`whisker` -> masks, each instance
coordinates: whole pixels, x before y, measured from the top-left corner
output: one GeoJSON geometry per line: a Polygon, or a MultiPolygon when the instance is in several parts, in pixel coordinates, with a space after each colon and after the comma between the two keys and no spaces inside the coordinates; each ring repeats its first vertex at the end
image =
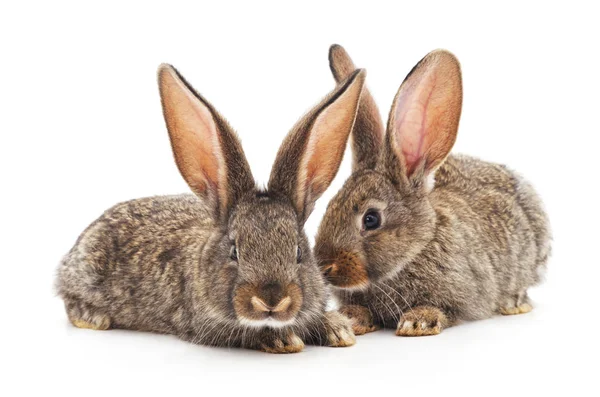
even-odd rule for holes
{"type": "MultiPolygon", "coordinates": [[[[399,307],[389,294],[384,291],[386,290],[384,290],[375,284],[373,283],[372,285],[374,286],[386,295],[389,299],[395,305],[398,310],[398,314],[396,316],[396,323],[398,323],[400,319],[401,313],[403,314],[402,310],[399,307]]],[[[386,304],[386,306],[390,311],[391,314],[394,315],[394,311],[386,304]]]]}
{"type": "Polygon", "coordinates": [[[413,309],[412,307],[401,293],[389,285],[385,284],[387,283],[382,282],[381,284],[389,288],[397,294],[406,304],[409,309],[413,314],[413,315],[415,314],[413,309]]]}
{"type": "MultiPolygon", "coordinates": [[[[380,298],[375,294],[372,295],[381,303],[381,304],[385,306],[392,315],[394,314],[393,310],[380,298]]],[[[382,322],[382,324],[385,328],[385,319],[382,315],[380,311],[376,311],[379,316],[382,322]]]]}

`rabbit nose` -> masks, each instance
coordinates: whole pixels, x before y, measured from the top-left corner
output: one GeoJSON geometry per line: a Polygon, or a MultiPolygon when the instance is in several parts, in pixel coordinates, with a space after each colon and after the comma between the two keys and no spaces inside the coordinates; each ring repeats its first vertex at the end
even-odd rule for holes
{"type": "Polygon", "coordinates": [[[275,306],[271,306],[266,303],[261,299],[256,296],[251,297],[251,303],[255,311],[260,312],[277,313],[286,311],[292,303],[291,297],[287,296],[280,300],[275,306]]]}
{"type": "Polygon", "coordinates": [[[335,263],[331,263],[322,267],[322,272],[324,276],[333,276],[337,273],[338,269],[338,265],[335,263]]]}
{"type": "Polygon", "coordinates": [[[271,282],[261,287],[259,294],[265,304],[269,307],[275,307],[284,297],[283,290],[282,286],[278,283],[274,282],[271,282]]]}

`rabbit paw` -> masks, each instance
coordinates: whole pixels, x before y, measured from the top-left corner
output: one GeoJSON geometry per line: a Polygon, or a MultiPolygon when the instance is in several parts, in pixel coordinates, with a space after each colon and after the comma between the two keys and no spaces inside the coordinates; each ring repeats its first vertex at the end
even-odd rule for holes
{"type": "Polygon", "coordinates": [[[304,343],[297,335],[292,332],[289,332],[282,335],[269,332],[265,337],[263,337],[260,343],[259,350],[269,353],[278,354],[296,353],[302,351],[304,347],[304,343]]]}
{"type": "Polygon", "coordinates": [[[511,299],[507,299],[504,306],[499,308],[499,312],[503,315],[513,315],[522,314],[530,312],[533,308],[529,302],[529,298],[525,289],[511,299]]]}
{"type": "Polygon", "coordinates": [[[438,335],[448,324],[448,320],[445,314],[438,308],[426,306],[420,306],[407,310],[400,320],[397,327],[396,335],[401,336],[419,336],[438,335]]]}
{"type": "Polygon", "coordinates": [[[509,307],[504,307],[499,309],[500,313],[504,315],[511,315],[522,314],[530,312],[533,308],[529,303],[524,303],[522,304],[517,306],[509,307]]]}
{"type": "Polygon", "coordinates": [[[352,330],[352,323],[348,318],[336,311],[330,311],[325,314],[325,323],[327,339],[327,346],[334,347],[347,347],[355,344],[355,336],[352,330]]]}
{"type": "Polygon", "coordinates": [[[374,324],[372,315],[369,309],[366,307],[358,305],[346,305],[339,309],[340,313],[344,315],[350,319],[352,324],[352,328],[355,335],[361,335],[378,330],[380,329],[380,325],[374,324]]]}
{"type": "Polygon", "coordinates": [[[110,317],[102,313],[96,308],[81,302],[72,302],[70,301],[66,303],[68,318],[75,327],[86,329],[99,330],[108,330],[111,325],[111,321],[110,317]]]}

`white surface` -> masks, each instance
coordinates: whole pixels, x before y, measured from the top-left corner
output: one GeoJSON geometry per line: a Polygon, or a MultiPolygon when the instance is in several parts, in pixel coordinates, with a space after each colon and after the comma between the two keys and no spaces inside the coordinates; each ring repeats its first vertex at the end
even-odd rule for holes
{"type": "MultiPolygon", "coordinates": [[[[2,243],[0,355],[2,396],[25,395],[33,391],[47,395],[216,395],[236,391],[241,395],[351,394],[424,395],[542,395],[552,391],[597,393],[599,242],[598,180],[599,112],[598,12],[592,5],[502,2],[493,7],[394,2],[394,7],[375,2],[325,4],[307,2],[239,5],[197,2],[189,4],[141,5],[38,2],[3,2],[0,8],[1,66],[0,101],[1,239],[2,243]],[[174,165],[160,109],[154,71],[160,62],[170,62],[227,117],[239,133],[257,181],[265,183],[280,142],[295,120],[334,86],[327,64],[327,47],[336,41],[345,46],[359,66],[368,68],[367,82],[385,115],[404,76],[423,55],[437,47],[449,48],[462,61],[465,99],[459,137],[455,150],[511,165],[533,181],[545,200],[555,232],[554,255],[549,265],[548,282],[532,293],[536,309],[528,315],[495,318],[450,328],[437,337],[403,339],[387,330],[359,338],[357,346],[341,349],[308,347],[302,354],[285,356],[194,346],[168,336],[119,331],[98,332],[76,329],[68,324],[61,302],[52,295],[55,266],[85,226],[113,203],[131,198],[187,191],[174,165]]],[[[309,221],[306,229],[312,236],[327,202],[349,174],[348,155],[341,171],[309,221]]]]}

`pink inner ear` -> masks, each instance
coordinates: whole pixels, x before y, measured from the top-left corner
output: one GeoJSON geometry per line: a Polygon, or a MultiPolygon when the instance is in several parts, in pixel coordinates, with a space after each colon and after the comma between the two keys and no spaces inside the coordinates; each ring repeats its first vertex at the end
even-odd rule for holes
{"type": "Polygon", "coordinates": [[[392,146],[408,177],[412,177],[416,170],[422,169],[425,175],[431,173],[443,162],[450,152],[456,139],[462,104],[462,83],[459,63],[451,53],[443,50],[438,50],[429,54],[419,63],[401,86],[393,107],[390,120],[390,135],[393,139],[392,146]]]}
{"type": "Polygon", "coordinates": [[[400,146],[409,175],[413,172],[415,168],[423,158],[426,148],[426,139],[429,132],[427,118],[430,104],[434,90],[436,77],[434,71],[425,71],[425,75],[421,77],[417,83],[412,83],[406,82],[408,86],[402,88],[396,101],[394,119],[394,130],[400,146]]]}
{"type": "Polygon", "coordinates": [[[222,191],[216,191],[224,188],[224,177],[223,173],[224,165],[216,124],[208,107],[193,94],[180,79],[172,68],[168,67],[161,70],[161,82],[164,111],[172,143],[176,161],[181,173],[194,192],[201,195],[212,195],[211,199],[216,202],[225,200],[222,191]]]}
{"type": "Polygon", "coordinates": [[[342,160],[348,138],[353,126],[365,77],[364,71],[359,71],[348,85],[340,85],[336,90],[342,90],[337,98],[320,111],[310,128],[307,142],[299,164],[297,185],[296,206],[303,211],[308,207],[312,207],[314,203],[328,187],[334,178],[342,160]]]}

